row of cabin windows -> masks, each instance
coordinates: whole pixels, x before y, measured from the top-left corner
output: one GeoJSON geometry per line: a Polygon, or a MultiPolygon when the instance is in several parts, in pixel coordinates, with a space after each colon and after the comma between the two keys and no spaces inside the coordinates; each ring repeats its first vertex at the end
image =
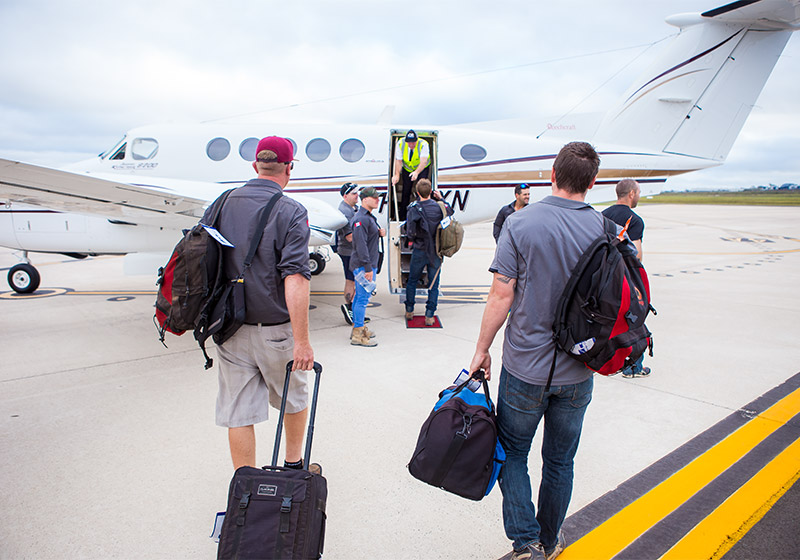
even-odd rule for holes
{"type": "MultiPolygon", "coordinates": [[[[158,153],[158,142],[151,138],[136,138],[131,141],[130,154],[134,160],[145,160],[153,158],[158,153]]],[[[352,138],[344,141],[339,148],[339,155],[347,162],[354,163],[362,159],[366,153],[365,145],[360,140],[352,138]]],[[[325,138],[315,138],[308,142],[305,148],[305,152],[310,161],[321,162],[327,159],[331,153],[331,145],[325,138]]],[[[206,147],[207,156],[214,161],[221,161],[228,157],[231,151],[231,144],[226,138],[218,137],[211,140],[206,147]]],[[[488,155],[484,148],[476,144],[465,144],[459,152],[464,161],[475,162],[483,160],[488,155]]],[[[251,136],[240,143],[238,151],[241,158],[251,162],[255,160],[255,152],[259,139],[251,136]]],[[[110,155],[109,159],[114,160],[125,159],[125,143],[118,148],[110,155]]],[[[297,154],[297,145],[294,140],[289,139],[293,147],[293,154],[297,154]]]]}
{"type": "MultiPolygon", "coordinates": [[[[351,163],[357,162],[364,157],[366,150],[363,142],[354,138],[343,141],[339,148],[339,153],[342,159],[351,163]]],[[[331,155],[331,145],[325,138],[316,138],[309,141],[305,148],[306,155],[311,161],[318,162],[324,161],[331,155]]],[[[229,155],[231,150],[230,142],[224,138],[218,137],[209,142],[206,149],[207,156],[214,161],[221,161],[229,155]]],[[[475,144],[465,144],[459,152],[464,161],[475,162],[483,160],[488,155],[484,148],[475,144]]],[[[254,161],[259,138],[248,138],[239,144],[239,154],[245,161],[254,161]]],[[[289,137],[293,147],[293,155],[297,154],[297,143],[289,137]]]]}

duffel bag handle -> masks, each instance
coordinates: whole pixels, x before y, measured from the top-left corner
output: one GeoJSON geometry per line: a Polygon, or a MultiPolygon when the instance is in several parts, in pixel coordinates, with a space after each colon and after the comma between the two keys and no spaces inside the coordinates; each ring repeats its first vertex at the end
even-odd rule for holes
{"type": "Polygon", "coordinates": [[[470,375],[470,377],[455,388],[453,394],[453,398],[464,389],[473,379],[481,381],[484,393],[487,403],[487,408],[493,412],[494,412],[494,407],[490,397],[490,395],[488,383],[485,377],[485,373],[483,369],[478,369],[470,375]]]}

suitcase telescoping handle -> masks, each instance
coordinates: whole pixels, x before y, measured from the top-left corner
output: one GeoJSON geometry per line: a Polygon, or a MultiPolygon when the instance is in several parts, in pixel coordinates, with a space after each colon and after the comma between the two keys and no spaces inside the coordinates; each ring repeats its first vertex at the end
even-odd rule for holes
{"type": "MultiPolygon", "coordinates": [[[[315,374],[315,380],[309,417],[304,458],[304,465],[306,470],[310,464],[310,455],[314,429],[314,424],[319,387],[322,370],[322,366],[315,361],[313,367],[315,374]]],[[[271,465],[277,467],[283,425],[290,380],[292,373],[293,360],[287,363],[286,370],[286,374],[276,435],[271,465]]]]}

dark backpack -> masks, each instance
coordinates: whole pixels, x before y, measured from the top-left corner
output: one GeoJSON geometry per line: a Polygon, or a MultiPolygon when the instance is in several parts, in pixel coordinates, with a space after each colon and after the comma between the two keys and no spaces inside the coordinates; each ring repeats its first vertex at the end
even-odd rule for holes
{"type": "MultiPolygon", "coordinates": [[[[195,330],[198,326],[198,321],[222,280],[222,251],[219,242],[210,235],[205,226],[216,227],[218,218],[225,201],[233,189],[229,189],[215,200],[210,209],[209,224],[199,223],[190,229],[183,232],[184,236],[176,245],[167,264],[159,269],[157,282],[158,288],[154,319],[162,344],[166,345],[164,341],[166,331],[180,336],[188,330],[195,330]]],[[[207,359],[206,368],[211,367],[212,361],[202,348],[207,359]]]]}
{"type": "Polygon", "coordinates": [[[604,375],[612,375],[635,362],[648,348],[652,357],[652,335],[645,325],[646,316],[651,311],[657,313],[650,303],[650,289],[646,272],[630,244],[622,239],[624,231],[617,236],[615,224],[603,216],[605,232],[586,249],[575,266],[558,302],[553,329],[553,336],[556,347],[547,385],[548,390],[552,379],[559,349],[594,371],[604,375]]]}
{"type": "MultiPolygon", "coordinates": [[[[451,216],[450,221],[447,227],[442,228],[441,223],[437,225],[435,234],[436,248],[437,255],[440,257],[452,257],[460,248],[462,244],[464,235],[464,229],[462,225],[451,216]]],[[[444,218],[448,217],[446,207],[441,201],[437,201],[442,211],[444,218]]]]}
{"type": "Polygon", "coordinates": [[[244,322],[245,314],[244,285],[244,274],[252,260],[273,206],[282,195],[278,192],[262,210],[259,223],[242,271],[238,277],[233,279],[226,278],[223,269],[223,252],[221,244],[207,231],[206,226],[216,228],[219,214],[232,189],[222,194],[210,207],[209,224],[200,223],[184,233],[184,237],[177,244],[167,264],[159,269],[158,290],[154,320],[159,333],[160,341],[166,346],[164,339],[167,331],[179,336],[191,329],[205,357],[205,369],[212,367],[213,363],[205,348],[205,342],[211,336],[218,345],[232,336],[244,322]]]}

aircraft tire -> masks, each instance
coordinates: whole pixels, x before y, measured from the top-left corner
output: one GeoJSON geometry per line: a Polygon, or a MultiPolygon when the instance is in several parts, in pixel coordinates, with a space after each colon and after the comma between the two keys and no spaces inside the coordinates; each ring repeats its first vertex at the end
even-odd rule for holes
{"type": "Polygon", "coordinates": [[[309,263],[311,275],[314,276],[321,274],[324,269],[326,265],[325,259],[323,256],[316,253],[309,253],[309,263]]]}
{"type": "Polygon", "coordinates": [[[39,287],[40,281],[40,276],[35,267],[27,263],[24,263],[13,266],[8,273],[8,282],[11,288],[16,292],[25,294],[34,292],[39,287]]]}

